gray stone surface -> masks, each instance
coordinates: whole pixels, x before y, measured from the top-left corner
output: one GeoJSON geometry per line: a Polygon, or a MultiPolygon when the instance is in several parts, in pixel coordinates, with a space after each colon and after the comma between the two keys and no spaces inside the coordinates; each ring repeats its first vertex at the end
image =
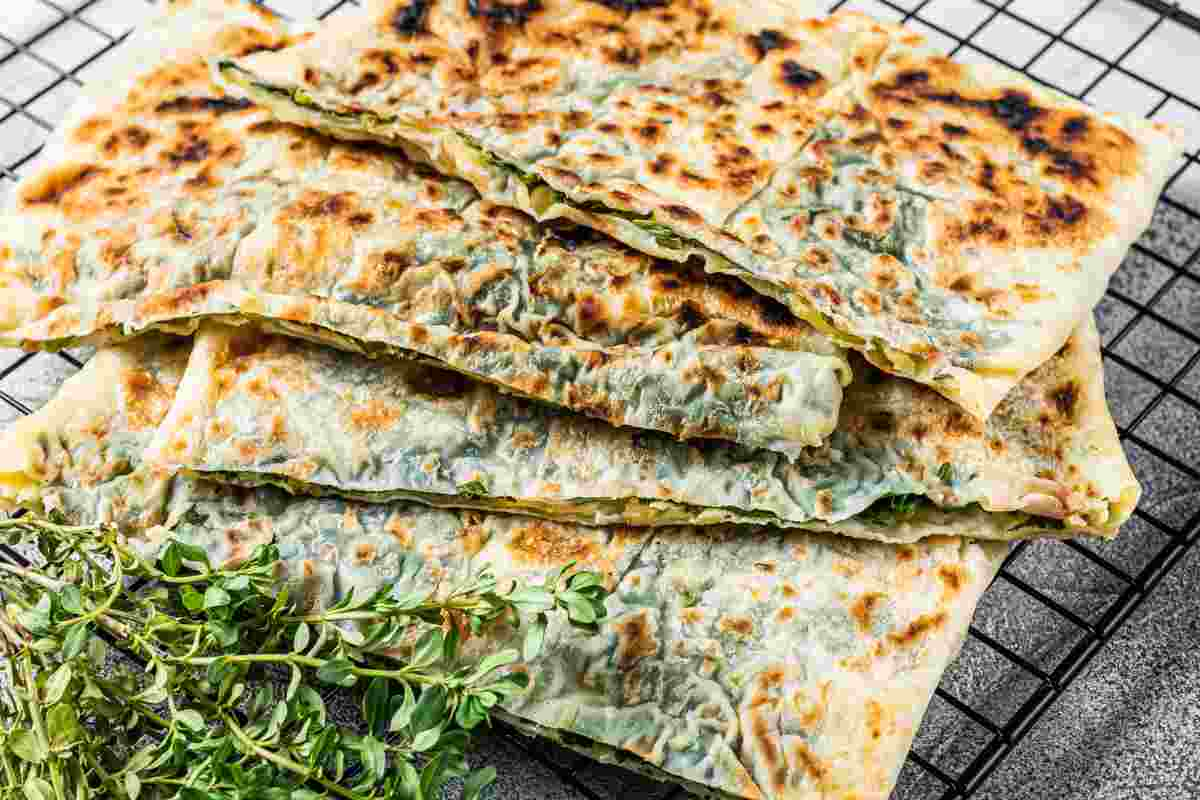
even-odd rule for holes
{"type": "Polygon", "coordinates": [[[1074,684],[978,793],[980,798],[1015,800],[1048,798],[1103,800],[1168,800],[1200,796],[1200,758],[1196,746],[1200,725],[1200,606],[1195,589],[1200,582],[1200,551],[1192,549],[1094,661],[1083,678],[1074,684]]]}

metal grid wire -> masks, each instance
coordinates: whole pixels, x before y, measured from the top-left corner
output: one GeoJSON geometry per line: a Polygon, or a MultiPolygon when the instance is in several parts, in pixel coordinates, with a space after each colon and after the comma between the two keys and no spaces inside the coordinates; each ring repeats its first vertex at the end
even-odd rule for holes
{"type": "MultiPolygon", "coordinates": [[[[1147,491],[1133,519],[1117,543],[1023,542],[1016,546],[983,601],[960,658],[992,676],[983,690],[952,667],[938,691],[895,794],[896,798],[970,798],[1200,537],[1200,472],[1193,461],[1200,447],[1200,166],[1195,139],[1170,180],[1150,234],[1134,246],[1097,312],[1103,335],[1107,386],[1121,438],[1147,491]],[[1048,563],[1069,582],[1101,591],[1071,592],[1035,568],[1048,563]],[[1020,637],[1004,622],[1014,613],[1023,617],[1020,637]],[[998,686],[1007,687],[1005,702],[990,702],[998,686]]],[[[1073,97],[1200,129],[1200,2],[1175,3],[1151,0],[843,0],[828,3],[830,9],[849,7],[910,25],[960,60],[999,62],[1073,97]]],[[[144,0],[29,0],[34,19],[0,19],[0,195],[18,179],[87,78],[89,69],[116,49],[145,12],[144,0]]],[[[502,729],[503,746],[519,749],[518,765],[561,783],[561,797],[683,800],[685,793],[502,729]]],[[[51,395],[56,382],[83,365],[77,356],[65,353],[16,355],[0,372],[0,401],[24,415],[51,395]]],[[[282,8],[294,15],[327,17],[352,7],[356,0],[340,0],[329,8],[282,8]]]]}

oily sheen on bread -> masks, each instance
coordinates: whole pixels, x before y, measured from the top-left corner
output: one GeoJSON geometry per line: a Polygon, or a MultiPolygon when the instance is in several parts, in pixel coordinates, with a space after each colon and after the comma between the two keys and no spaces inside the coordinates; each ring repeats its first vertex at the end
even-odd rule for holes
{"type": "Polygon", "coordinates": [[[594,227],[644,252],[680,263],[699,256],[709,272],[734,275],[889,372],[927,384],[984,419],[1018,381],[1054,354],[1091,311],[1130,245],[1148,224],[1157,195],[1184,144],[1179,131],[1129,115],[1105,114],[997,67],[955,63],[927,48],[920,34],[849,12],[808,19],[804,8],[733,0],[551,0],[490,4],[471,0],[371,0],[363,13],[333,21],[312,39],[283,50],[221,61],[223,78],[285,119],[342,137],[392,143],[473,184],[486,199],[547,219],[564,218],[594,227]]]}
{"type": "MultiPolygon", "coordinates": [[[[314,608],[388,585],[397,595],[450,582],[489,564],[499,579],[542,576],[571,562],[600,572],[613,590],[600,634],[588,636],[552,622],[543,656],[528,666],[533,685],[498,713],[524,729],[707,796],[756,800],[886,799],[939,679],[961,644],[974,609],[1008,549],[1001,543],[942,537],[896,546],[804,532],[722,526],[645,528],[580,526],[489,512],[434,509],[407,503],[367,504],[339,498],[299,498],[274,488],[242,489],[148,469],[139,456],[179,388],[188,342],[150,336],[99,351],[47,406],[0,433],[0,496],[42,512],[57,510],[73,523],[113,522],[149,555],[172,537],[205,547],[213,564],[235,563],[266,542],[279,545],[291,591],[314,608]]],[[[486,651],[504,643],[505,632],[466,645],[486,651]]]]}

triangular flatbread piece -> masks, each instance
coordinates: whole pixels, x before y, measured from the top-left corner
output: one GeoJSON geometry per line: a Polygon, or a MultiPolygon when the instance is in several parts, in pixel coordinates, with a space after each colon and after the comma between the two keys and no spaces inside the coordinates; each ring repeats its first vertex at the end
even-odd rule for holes
{"type": "Polygon", "coordinates": [[[782,5],[732,0],[492,0],[371,0],[364,13],[334,20],[311,40],[284,50],[221,61],[224,78],[287,120],[345,137],[396,144],[472,184],[489,200],[521,209],[542,219],[565,218],[592,226],[642,251],[680,262],[699,256],[709,272],[733,274],[889,372],[927,384],[983,419],[1021,378],[1053,355],[1091,311],[1129,247],[1149,223],[1155,200],[1183,147],[1182,132],[1132,116],[1104,114],[996,66],[957,64],[927,48],[920,34],[849,12],[814,20],[782,5]]]}
{"type": "Polygon", "coordinates": [[[626,426],[659,430],[681,438],[721,438],[794,456],[831,433],[849,369],[844,352],[777,302],[756,295],[735,279],[712,280],[698,268],[646,256],[584,228],[540,226],[522,214],[487,203],[466,182],[445,178],[386,147],[343,144],[273,120],[265,110],[222,92],[212,81],[206,59],[281,48],[296,38],[283,24],[247,3],[193,0],[186,25],[166,18],[135,34],[108,73],[95,77],[30,174],[14,189],[11,214],[0,220],[0,344],[49,349],[109,341],[155,329],[187,333],[206,317],[235,325],[256,319],[271,330],[356,352],[431,361],[520,395],[626,426]]]}

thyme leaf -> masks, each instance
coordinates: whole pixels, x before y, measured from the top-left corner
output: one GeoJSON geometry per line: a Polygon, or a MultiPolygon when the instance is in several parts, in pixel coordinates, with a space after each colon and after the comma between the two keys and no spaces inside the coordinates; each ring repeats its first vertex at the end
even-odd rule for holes
{"type": "Polygon", "coordinates": [[[33,797],[58,800],[103,796],[129,800],[191,800],[195,798],[433,800],[449,780],[462,777],[471,798],[494,780],[494,770],[470,771],[464,758],[471,731],[488,720],[492,707],[526,688],[528,675],[511,669],[521,656],[515,648],[476,658],[461,652],[462,634],[484,635],[495,626],[519,627],[527,614],[533,620],[523,646],[526,661],[541,654],[548,613],[562,614],[572,626],[593,632],[605,615],[606,588],[600,576],[568,565],[538,584],[516,582],[504,588],[486,567],[454,584],[398,596],[388,589],[345,596],[326,608],[313,609],[279,580],[281,557],[276,545],[261,545],[240,565],[213,565],[202,547],[172,540],[152,559],[138,552],[112,527],[68,526],[57,520],[25,517],[0,521],[0,539],[35,546],[45,561],[34,567],[0,562],[0,665],[5,689],[0,699],[0,797],[33,797]],[[320,685],[352,687],[367,723],[367,736],[330,724],[320,685]],[[102,630],[143,667],[114,666],[94,631],[102,630]],[[269,666],[291,675],[286,689],[267,680],[269,666]]]}

